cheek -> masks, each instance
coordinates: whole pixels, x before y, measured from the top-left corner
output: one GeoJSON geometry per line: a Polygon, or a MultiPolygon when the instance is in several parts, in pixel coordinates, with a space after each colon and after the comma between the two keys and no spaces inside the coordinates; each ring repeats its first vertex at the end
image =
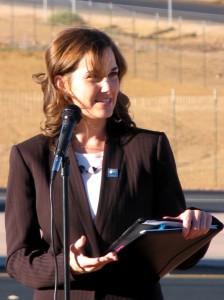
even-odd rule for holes
{"type": "Polygon", "coordinates": [[[120,89],[120,84],[119,80],[117,80],[111,83],[113,84],[111,85],[113,90],[114,90],[115,93],[118,93],[120,89]]]}
{"type": "Polygon", "coordinates": [[[88,94],[89,90],[90,89],[80,82],[73,82],[72,87],[71,85],[71,89],[73,96],[80,100],[85,99],[88,94]]]}

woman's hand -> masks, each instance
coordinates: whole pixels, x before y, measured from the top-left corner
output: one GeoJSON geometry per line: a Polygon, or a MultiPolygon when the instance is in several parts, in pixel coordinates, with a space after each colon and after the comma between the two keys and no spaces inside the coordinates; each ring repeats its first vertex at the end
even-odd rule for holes
{"type": "MultiPolygon", "coordinates": [[[[173,219],[182,220],[183,222],[183,232],[182,230],[183,236],[187,239],[192,239],[201,235],[206,234],[209,230],[211,226],[212,220],[212,215],[204,211],[198,210],[199,209],[194,210],[188,209],[182,213],[178,216],[173,219]]],[[[170,217],[164,217],[165,219],[170,217]]]]}
{"type": "Polygon", "coordinates": [[[93,258],[88,257],[82,254],[82,249],[85,244],[86,240],[86,236],[81,236],[81,238],[75,242],[75,243],[70,246],[70,266],[72,273],[77,274],[81,274],[96,271],[100,269],[105,265],[118,259],[116,253],[112,252],[110,252],[104,256],[97,257],[93,258]]]}

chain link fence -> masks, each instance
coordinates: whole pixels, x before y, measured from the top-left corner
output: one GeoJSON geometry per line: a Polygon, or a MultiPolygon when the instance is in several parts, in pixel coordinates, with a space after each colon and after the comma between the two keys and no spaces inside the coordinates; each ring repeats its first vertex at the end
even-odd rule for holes
{"type": "Polygon", "coordinates": [[[224,96],[218,96],[216,90],[209,96],[182,96],[176,95],[174,89],[169,96],[152,97],[132,99],[132,111],[134,118],[139,126],[151,129],[165,131],[169,137],[174,153],[176,160],[178,172],[184,189],[224,189],[224,136],[223,132],[224,124],[224,96]]]}
{"type": "MultiPolygon", "coordinates": [[[[178,172],[184,189],[224,189],[224,136],[223,132],[224,124],[224,96],[218,96],[216,90],[209,96],[177,96],[173,90],[169,96],[161,96],[142,98],[135,98],[131,99],[131,113],[138,126],[154,130],[165,131],[167,134],[172,146],[176,160],[178,172]]],[[[0,143],[0,187],[5,187],[7,182],[9,152],[12,145],[40,132],[40,120],[44,120],[41,112],[42,104],[42,97],[41,93],[32,92],[0,91],[0,119],[1,117],[0,131],[4,137],[0,143]]]]}
{"type": "MultiPolygon", "coordinates": [[[[8,1],[0,1],[1,10],[0,25],[0,44],[1,48],[18,48],[26,50],[35,49],[43,49],[48,45],[56,33],[66,26],[77,24],[89,26],[95,26],[109,33],[113,37],[123,50],[129,61],[130,74],[137,77],[140,75],[158,80],[165,80],[170,77],[171,71],[173,82],[199,84],[205,87],[221,87],[224,81],[219,79],[224,75],[224,35],[222,22],[208,23],[200,21],[187,21],[180,16],[172,19],[172,23],[165,16],[161,17],[157,12],[154,16],[152,8],[140,8],[136,12],[133,7],[99,3],[88,1],[60,0],[10,0],[8,1]]],[[[160,14],[165,14],[163,9],[160,14]]]]}

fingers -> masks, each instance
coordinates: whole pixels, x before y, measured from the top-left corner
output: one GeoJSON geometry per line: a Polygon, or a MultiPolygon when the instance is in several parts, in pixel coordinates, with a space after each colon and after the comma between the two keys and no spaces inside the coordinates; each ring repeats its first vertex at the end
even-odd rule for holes
{"type": "Polygon", "coordinates": [[[83,237],[82,235],[80,239],[79,239],[73,244],[70,246],[74,247],[74,252],[75,250],[79,250],[85,245],[86,239],[86,238],[83,234],[83,237]]]}
{"type": "Polygon", "coordinates": [[[75,243],[70,246],[70,263],[71,271],[75,274],[79,274],[91,272],[96,271],[100,269],[105,265],[110,262],[115,261],[117,260],[117,256],[115,252],[110,252],[104,256],[97,257],[95,258],[91,258],[84,255],[83,256],[82,249],[86,242],[86,238],[87,237],[83,236],[82,237],[75,242],[75,243]]]}
{"type": "Polygon", "coordinates": [[[104,256],[93,258],[91,258],[81,255],[77,257],[77,262],[80,268],[82,273],[86,273],[95,271],[99,270],[107,264],[113,261],[116,261],[117,259],[117,255],[111,253],[104,256]]]}
{"type": "Polygon", "coordinates": [[[199,210],[192,210],[188,209],[183,213],[180,216],[183,221],[183,233],[184,237],[188,239],[192,239],[196,237],[207,233],[209,230],[211,226],[212,220],[212,215],[206,212],[199,210]]]}
{"type": "Polygon", "coordinates": [[[84,236],[80,236],[82,237],[75,242],[75,243],[70,245],[70,264],[71,268],[74,273],[83,273],[84,271],[83,267],[80,264],[78,258],[80,256],[82,256],[82,248],[85,244],[86,240],[86,237],[84,236]]]}

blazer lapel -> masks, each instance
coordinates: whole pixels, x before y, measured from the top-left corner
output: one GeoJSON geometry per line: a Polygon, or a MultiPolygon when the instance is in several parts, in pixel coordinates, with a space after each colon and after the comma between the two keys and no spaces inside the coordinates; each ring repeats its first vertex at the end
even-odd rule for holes
{"type": "MultiPolygon", "coordinates": [[[[74,150],[71,144],[67,150],[67,155],[69,159],[68,194],[68,211],[70,236],[74,236],[74,232],[78,230],[86,235],[92,247],[93,251],[93,255],[98,255],[99,251],[96,231],[91,215],[88,202],[85,191],[81,176],[75,156],[74,150]],[[83,228],[86,230],[83,233],[83,228]]],[[[55,217],[57,218],[57,222],[55,222],[55,226],[60,237],[62,243],[63,231],[63,190],[62,179],[61,174],[57,174],[54,181],[53,185],[54,203],[54,209],[57,213],[55,217]]],[[[53,151],[50,157],[49,164],[50,170],[53,163],[54,157],[53,151]]],[[[60,169],[58,173],[62,173],[60,169]]]]}
{"type": "Polygon", "coordinates": [[[71,218],[70,216],[71,222],[70,220],[71,227],[76,226],[76,222],[72,220],[72,215],[78,215],[79,219],[83,225],[82,227],[85,228],[85,233],[96,255],[99,251],[98,247],[96,230],[92,219],[87,197],[82,179],[75,156],[74,150],[71,145],[68,150],[68,155],[70,159],[70,167],[69,190],[69,195],[70,203],[69,201],[70,212],[71,218]]]}
{"type": "Polygon", "coordinates": [[[107,141],[105,145],[103,162],[102,171],[101,188],[99,201],[97,213],[95,221],[96,228],[99,233],[102,232],[107,221],[108,215],[113,201],[116,201],[116,194],[118,186],[121,167],[123,156],[123,147],[120,146],[119,139],[114,138],[107,141]]]}

